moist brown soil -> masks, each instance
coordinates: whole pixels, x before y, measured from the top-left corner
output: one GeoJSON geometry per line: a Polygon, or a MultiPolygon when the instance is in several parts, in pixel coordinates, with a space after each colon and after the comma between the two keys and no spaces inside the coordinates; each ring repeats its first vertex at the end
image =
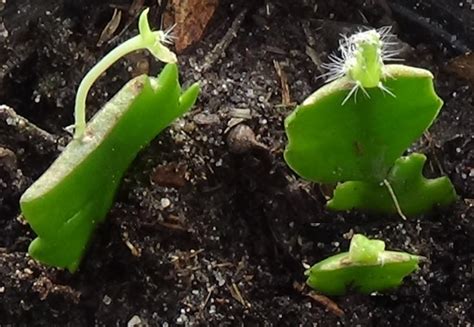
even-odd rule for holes
{"type": "MultiPolygon", "coordinates": [[[[129,7],[128,1],[57,1],[7,0],[1,22],[8,32],[0,44],[0,104],[6,104],[49,133],[49,137],[13,126],[11,121],[0,119],[0,325],[66,325],[77,326],[138,324],[156,326],[188,325],[387,326],[469,326],[474,322],[473,299],[474,224],[473,219],[473,88],[462,74],[449,73],[449,61],[472,45],[473,11],[447,1],[428,1],[406,7],[408,1],[285,1],[222,1],[203,39],[180,56],[182,81],[186,85],[199,80],[203,90],[194,109],[153,141],[136,159],[128,172],[105,223],[98,228],[79,270],[75,274],[42,266],[27,256],[27,246],[35,235],[19,216],[18,200],[22,192],[50,165],[70,137],[62,128],[71,124],[74,92],[85,72],[116,43],[96,46],[100,34],[112,14],[111,4],[129,7]],[[461,199],[450,208],[404,221],[395,216],[327,212],[322,188],[302,180],[288,169],[281,157],[286,141],[282,122],[295,106],[282,104],[282,84],[274,66],[279,65],[288,82],[290,102],[298,103],[321,85],[319,64],[336,46],[339,33],[347,33],[362,25],[380,26],[391,24],[406,48],[402,55],[408,64],[430,69],[435,75],[437,91],[446,103],[436,123],[414,148],[428,156],[426,176],[449,175],[461,199]],[[325,305],[305,295],[303,263],[310,264],[347,248],[350,237],[355,232],[385,240],[388,247],[427,256],[419,271],[408,277],[402,286],[390,292],[361,295],[353,293],[333,298],[325,305]],[[251,128],[262,145],[257,151],[241,151],[228,143],[228,126],[241,121],[251,128]],[[222,40],[239,13],[244,19],[222,56],[203,71],[215,44],[222,40]]],[[[113,67],[95,86],[89,98],[90,116],[146,63],[150,74],[155,74],[162,68],[145,54],[132,56],[113,67]]],[[[159,27],[159,8],[151,1],[153,24],[159,27]]],[[[135,21],[117,40],[124,40],[136,33],[135,21]]]]}

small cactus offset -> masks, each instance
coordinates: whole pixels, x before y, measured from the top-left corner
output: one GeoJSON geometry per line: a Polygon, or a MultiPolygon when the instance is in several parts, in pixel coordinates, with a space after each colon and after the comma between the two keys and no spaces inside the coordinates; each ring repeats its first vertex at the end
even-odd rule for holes
{"type": "Polygon", "coordinates": [[[384,242],[380,240],[371,240],[360,234],[355,234],[351,241],[349,251],[332,256],[314,265],[304,273],[308,276],[307,283],[310,287],[322,293],[329,295],[342,295],[351,290],[362,293],[368,293],[390,289],[399,286],[407,275],[418,269],[418,263],[422,257],[402,252],[386,251],[384,242]]]}

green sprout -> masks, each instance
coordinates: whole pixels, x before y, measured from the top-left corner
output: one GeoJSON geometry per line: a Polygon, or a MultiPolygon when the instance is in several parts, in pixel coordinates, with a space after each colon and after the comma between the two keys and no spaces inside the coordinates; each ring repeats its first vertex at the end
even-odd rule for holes
{"type": "Polygon", "coordinates": [[[354,55],[345,62],[348,76],[352,79],[359,82],[361,87],[370,88],[379,86],[382,75],[383,62],[379,52],[382,42],[379,33],[374,30],[370,30],[364,33],[355,34],[353,37],[354,46],[355,48],[354,55]]]}
{"type": "Polygon", "coordinates": [[[157,59],[167,63],[177,63],[177,56],[165,46],[171,43],[170,31],[151,31],[148,21],[148,14],[149,10],[147,7],[141,14],[139,18],[139,35],[136,36],[122,43],[111,51],[94,66],[90,70],[83,79],[80,84],[76,94],[75,107],[75,138],[82,138],[86,127],[86,116],[85,112],[87,95],[94,82],[111,66],[117,61],[126,55],[137,50],[146,49],[157,59]]]}
{"type": "MultiPolygon", "coordinates": [[[[196,83],[183,92],[178,81],[178,70],[175,56],[159,42],[163,34],[159,32],[150,32],[146,18],[147,9],[140,16],[140,33],[145,33],[119,46],[120,51],[112,50],[113,58],[117,60],[117,53],[124,55],[141,44],[149,48],[157,58],[172,62],[165,66],[158,78],[140,76],[130,81],[107,103],[103,107],[82,130],[82,107],[76,107],[77,128],[75,137],[51,166],[22,196],[20,200],[21,211],[33,230],[38,236],[29,246],[29,255],[45,264],[69,269],[72,273],[77,269],[96,226],[103,221],[112,203],[122,177],[126,170],[138,153],[142,149],[165,128],[182,115],[193,105],[199,92],[199,87],[196,83]],[[133,45],[133,48],[124,48],[124,44],[133,45]]],[[[94,74],[87,74],[88,81],[80,84],[87,90],[93,81],[91,76],[99,77],[101,69],[111,64],[109,54],[106,64],[99,63],[93,68],[94,74]]],[[[85,97],[77,96],[85,102],[85,97]]]]}
{"type": "MultiPolygon", "coordinates": [[[[396,162],[409,146],[423,134],[436,118],[442,105],[442,100],[436,95],[433,84],[433,75],[427,70],[397,64],[385,65],[384,60],[394,59],[396,51],[390,47],[393,43],[387,27],[379,31],[373,30],[359,33],[343,39],[341,45],[342,58],[330,57],[332,62],[327,65],[330,83],[322,87],[305,100],[285,121],[285,127],[288,138],[288,144],[285,151],[285,160],[294,171],[304,178],[318,183],[365,182],[365,188],[371,188],[371,193],[379,192],[381,184],[385,186],[394,204],[381,206],[372,201],[352,201],[350,206],[356,208],[374,208],[384,212],[391,212],[394,206],[403,218],[403,211],[420,213],[428,210],[437,205],[448,205],[456,199],[452,185],[446,178],[442,185],[426,182],[416,195],[424,196],[423,205],[416,209],[419,198],[406,196],[409,188],[400,186],[404,181],[397,179],[400,175],[389,175],[396,162]],[[426,196],[433,192],[450,195],[445,199],[426,196]],[[358,98],[357,93],[360,88],[364,95],[358,98]],[[396,199],[401,197],[405,198],[401,204],[396,199]]],[[[334,209],[342,209],[340,205],[330,205],[334,209]]],[[[355,197],[363,194],[351,192],[355,197]]]]}
{"type": "Polygon", "coordinates": [[[402,283],[403,278],[419,268],[418,263],[422,257],[403,252],[385,251],[385,243],[380,240],[371,240],[360,234],[355,234],[351,241],[349,251],[332,256],[314,265],[304,273],[308,276],[307,283],[311,288],[328,295],[344,295],[349,289],[362,293],[368,293],[390,289],[398,286],[402,283]]]}

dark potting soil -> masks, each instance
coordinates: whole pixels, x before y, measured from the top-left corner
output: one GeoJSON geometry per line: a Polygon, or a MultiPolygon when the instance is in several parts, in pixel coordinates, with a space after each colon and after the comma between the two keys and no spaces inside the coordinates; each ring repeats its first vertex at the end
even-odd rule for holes
{"type": "MultiPolygon", "coordinates": [[[[203,39],[180,56],[182,81],[186,85],[199,80],[203,91],[192,112],[161,134],[141,153],[130,168],[105,223],[98,229],[80,268],[75,274],[41,266],[26,255],[28,244],[35,235],[19,215],[18,200],[22,192],[47,168],[70,138],[63,128],[71,124],[74,93],[84,73],[118,41],[97,47],[99,35],[113,13],[112,4],[128,8],[128,1],[56,1],[8,0],[0,12],[0,104],[6,104],[46,132],[28,128],[3,110],[0,122],[0,324],[89,326],[94,325],[231,325],[470,326],[474,321],[473,300],[474,221],[473,206],[473,103],[472,82],[464,79],[470,66],[458,74],[449,69],[451,59],[468,50],[473,41],[471,2],[432,1],[320,1],[308,0],[255,2],[223,0],[203,39]],[[282,121],[297,104],[321,85],[319,65],[336,46],[339,33],[348,33],[363,25],[378,26],[393,25],[404,47],[402,56],[408,64],[426,68],[434,72],[437,90],[446,103],[436,123],[414,148],[428,156],[426,176],[449,175],[461,199],[448,209],[404,221],[395,216],[327,212],[324,208],[326,190],[299,178],[287,168],[281,156],[286,142],[282,121]],[[304,284],[304,266],[347,248],[351,234],[360,233],[385,240],[388,248],[424,255],[428,260],[395,291],[366,295],[350,294],[329,299],[308,297],[304,284]],[[248,147],[230,128],[238,123],[246,124],[241,133],[254,133],[257,140],[248,147]],[[213,46],[224,39],[231,43],[216,61],[213,46]],[[282,86],[287,84],[289,91],[282,106],[282,86]]],[[[155,74],[162,68],[146,54],[136,54],[116,65],[97,83],[89,97],[88,114],[92,114],[132,76],[143,71],[155,74]]],[[[126,22],[134,18],[124,15],[119,42],[136,33],[135,21],[126,29],[126,22]]],[[[153,26],[159,26],[159,7],[151,0],[153,26]]]]}

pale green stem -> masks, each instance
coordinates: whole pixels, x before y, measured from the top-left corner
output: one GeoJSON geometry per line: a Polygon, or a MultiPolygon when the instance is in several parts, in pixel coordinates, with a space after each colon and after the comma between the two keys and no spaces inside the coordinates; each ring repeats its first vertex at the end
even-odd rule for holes
{"type": "Polygon", "coordinates": [[[171,63],[177,63],[176,55],[161,43],[169,42],[167,33],[160,31],[151,31],[147,18],[148,8],[141,13],[139,20],[139,32],[140,34],[126,41],[115,48],[96,64],[86,75],[81,82],[76,95],[75,104],[75,130],[74,139],[82,139],[86,128],[86,112],[85,114],[87,95],[93,84],[107,69],[122,57],[132,52],[143,49],[150,51],[155,58],[164,62],[171,63]]]}
{"type": "Polygon", "coordinates": [[[76,93],[75,106],[75,131],[74,138],[79,139],[83,137],[86,125],[86,101],[88,93],[95,81],[112,65],[122,57],[130,53],[144,48],[142,36],[141,35],[137,35],[118,46],[110,52],[91,69],[82,80],[76,93]]]}

